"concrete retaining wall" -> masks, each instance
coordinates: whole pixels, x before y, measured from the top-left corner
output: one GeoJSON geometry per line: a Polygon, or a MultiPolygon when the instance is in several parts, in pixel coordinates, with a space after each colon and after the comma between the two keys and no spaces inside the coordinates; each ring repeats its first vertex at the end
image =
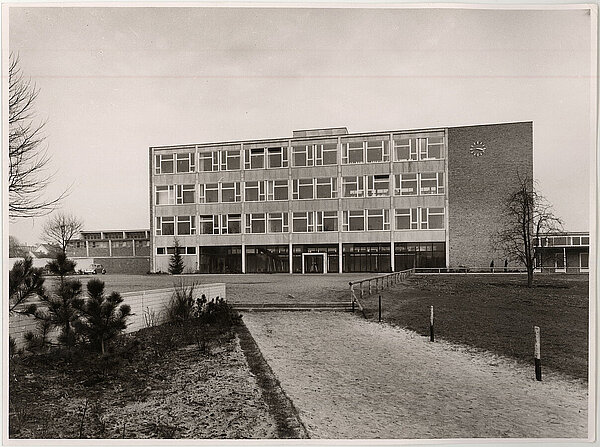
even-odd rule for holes
{"type": "MultiPolygon", "coordinates": [[[[129,317],[126,333],[134,332],[148,326],[152,319],[154,325],[165,322],[166,308],[173,293],[173,288],[133,292],[129,292],[121,294],[125,304],[130,304],[133,315],[129,317]]],[[[37,332],[38,323],[33,317],[16,314],[10,316],[9,321],[9,335],[14,338],[19,348],[25,346],[24,335],[30,331],[37,332]]],[[[197,298],[204,294],[209,301],[218,297],[222,299],[226,299],[226,286],[223,282],[213,284],[202,284],[195,287],[194,296],[197,298]]],[[[57,337],[59,330],[54,330],[51,336],[53,338],[57,337]]]]}

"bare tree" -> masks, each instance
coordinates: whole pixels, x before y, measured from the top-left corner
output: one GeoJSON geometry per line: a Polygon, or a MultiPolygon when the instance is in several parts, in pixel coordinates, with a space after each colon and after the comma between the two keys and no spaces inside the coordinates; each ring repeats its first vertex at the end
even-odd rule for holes
{"type": "Polygon", "coordinates": [[[43,228],[43,238],[47,243],[58,246],[62,254],[66,255],[67,247],[69,243],[83,228],[83,221],[71,214],[60,212],[47,220],[43,228]]]}
{"type": "Polygon", "coordinates": [[[42,216],[52,212],[66,194],[67,190],[55,198],[46,198],[45,189],[53,181],[53,173],[48,173],[48,166],[50,159],[44,144],[45,137],[43,133],[45,122],[37,121],[34,105],[40,91],[30,80],[25,78],[19,66],[19,58],[11,53],[9,66],[9,215],[11,219],[42,216]]]}
{"type": "Polygon", "coordinates": [[[24,257],[26,253],[26,252],[23,248],[21,243],[20,242],[15,236],[9,235],[9,258],[13,258],[24,257]]]}
{"type": "Polygon", "coordinates": [[[528,287],[532,287],[535,264],[535,240],[542,234],[551,232],[562,231],[562,220],[555,216],[551,204],[535,189],[533,180],[527,177],[523,178],[519,177],[519,184],[516,190],[507,197],[503,205],[504,209],[505,225],[492,236],[492,243],[505,253],[508,258],[519,261],[526,267],[528,287]]]}

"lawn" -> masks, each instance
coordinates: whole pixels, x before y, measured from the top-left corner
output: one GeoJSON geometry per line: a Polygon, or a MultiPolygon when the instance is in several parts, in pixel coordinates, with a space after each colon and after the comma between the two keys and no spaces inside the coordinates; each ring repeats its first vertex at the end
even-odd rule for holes
{"type": "MultiPolygon", "coordinates": [[[[527,288],[525,275],[479,276],[475,275],[437,276],[411,276],[405,283],[381,292],[382,302],[382,319],[387,322],[411,329],[423,335],[429,335],[429,306],[434,305],[436,336],[452,342],[468,345],[527,362],[533,362],[534,343],[533,326],[541,327],[541,355],[543,367],[563,373],[575,378],[588,380],[588,338],[589,280],[587,275],[539,275],[534,278],[534,288],[527,288]]],[[[366,295],[361,302],[369,319],[378,320],[378,294],[366,295]]]]}

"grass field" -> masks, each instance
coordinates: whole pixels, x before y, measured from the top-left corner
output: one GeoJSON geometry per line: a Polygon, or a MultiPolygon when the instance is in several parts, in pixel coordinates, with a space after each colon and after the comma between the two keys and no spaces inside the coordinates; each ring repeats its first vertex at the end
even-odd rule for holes
{"type": "MultiPolygon", "coordinates": [[[[534,339],[533,325],[541,327],[541,354],[543,366],[579,379],[588,379],[588,337],[589,281],[587,275],[540,275],[534,278],[534,288],[527,288],[525,275],[483,276],[457,276],[413,276],[404,283],[382,292],[382,320],[425,334],[429,334],[429,306],[434,305],[436,336],[452,342],[464,344],[528,362],[533,362],[534,339]]],[[[378,320],[378,293],[364,298],[361,302],[369,319],[378,320]]]]}

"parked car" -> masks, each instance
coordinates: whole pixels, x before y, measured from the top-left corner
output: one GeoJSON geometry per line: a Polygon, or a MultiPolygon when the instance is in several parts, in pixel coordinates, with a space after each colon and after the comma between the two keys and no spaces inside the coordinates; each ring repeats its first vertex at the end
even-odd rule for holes
{"type": "Polygon", "coordinates": [[[101,273],[102,274],[106,274],[106,270],[104,268],[102,264],[91,264],[90,266],[82,270],[83,275],[84,274],[97,274],[101,273]]]}

